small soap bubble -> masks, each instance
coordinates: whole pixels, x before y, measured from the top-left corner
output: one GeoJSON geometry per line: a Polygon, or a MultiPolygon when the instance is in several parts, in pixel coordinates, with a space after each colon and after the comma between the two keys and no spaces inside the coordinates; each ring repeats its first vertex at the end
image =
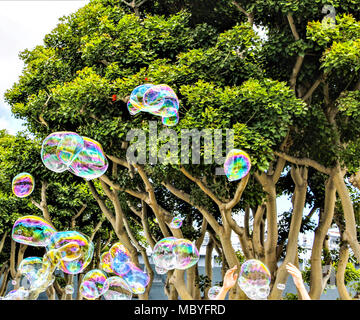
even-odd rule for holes
{"type": "Polygon", "coordinates": [[[251,164],[249,155],[245,152],[241,150],[237,149],[232,149],[227,155],[224,164],[224,170],[227,177],[229,181],[233,181],[241,179],[246,176],[249,172],[251,167],[251,164]]]}
{"type": "Polygon", "coordinates": [[[68,294],[72,294],[74,293],[74,289],[72,285],[66,285],[65,288],[65,293],[68,294]]]}
{"type": "Polygon", "coordinates": [[[214,286],[210,288],[208,292],[208,296],[210,300],[215,300],[215,299],[219,294],[221,290],[221,287],[218,286],[214,286]]]}
{"type": "Polygon", "coordinates": [[[141,294],[145,292],[147,284],[148,286],[150,279],[150,278],[147,273],[143,271],[139,268],[133,263],[132,262],[128,262],[130,269],[123,277],[123,279],[127,282],[131,289],[134,294],[141,294]]]}
{"type": "Polygon", "coordinates": [[[13,192],[16,196],[21,198],[29,196],[33,191],[35,186],[35,182],[33,177],[30,173],[22,172],[14,177],[12,181],[12,190],[13,192]]]}
{"type": "Polygon", "coordinates": [[[155,265],[155,271],[159,274],[165,274],[169,271],[166,269],[162,268],[155,265]]]}
{"type": "Polygon", "coordinates": [[[183,220],[182,218],[178,217],[174,217],[171,222],[170,225],[171,228],[176,229],[180,228],[182,226],[183,220]]]}
{"type": "Polygon", "coordinates": [[[280,290],[284,290],[285,288],[285,284],[281,284],[281,283],[277,285],[277,288],[280,290]]]}

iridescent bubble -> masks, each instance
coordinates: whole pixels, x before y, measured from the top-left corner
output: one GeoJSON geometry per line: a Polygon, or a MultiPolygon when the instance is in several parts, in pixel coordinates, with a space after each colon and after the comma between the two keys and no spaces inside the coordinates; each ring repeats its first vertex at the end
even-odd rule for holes
{"type": "Polygon", "coordinates": [[[107,277],[105,273],[101,270],[97,269],[94,269],[85,274],[80,286],[79,290],[82,296],[88,299],[92,300],[97,298],[107,291],[109,287],[109,283],[106,281],[107,277]]]}
{"type": "Polygon", "coordinates": [[[183,220],[181,217],[174,217],[171,222],[170,225],[171,228],[176,229],[180,228],[182,226],[183,220]]]}
{"type": "Polygon", "coordinates": [[[150,279],[150,278],[147,273],[146,273],[139,268],[133,263],[132,262],[128,262],[130,269],[123,277],[129,285],[131,289],[134,294],[141,294],[145,292],[147,284],[148,286],[150,279]]]}
{"type": "Polygon", "coordinates": [[[12,280],[11,282],[14,287],[17,283],[17,281],[16,280],[12,280]]]}
{"type": "Polygon", "coordinates": [[[47,247],[48,252],[55,250],[57,257],[60,252],[61,260],[58,267],[64,272],[70,274],[77,274],[83,271],[88,265],[93,257],[94,247],[88,236],[76,231],[62,231],[54,234],[51,238],[49,243],[47,247]]]}
{"type": "Polygon", "coordinates": [[[229,181],[233,181],[241,179],[246,176],[249,172],[251,167],[251,164],[249,155],[245,152],[241,150],[237,149],[232,149],[227,155],[224,164],[224,170],[227,177],[229,181]]]}
{"type": "Polygon", "coordinates": [[[132,92],[127,106],[129,111],[131,115],[135,115],[141,111],[150,113],[157,116],[162,116],[162,124],[169,126],[173,126],[177,124],[179,120],[179,116],[178,112],[179,108],[179,101],[174,91],[168,86],[163,84],[159,85],[148,84],[144,84],[137,87],[132,92]]]}
{"type": "Polygon", "coordinates": [[[101,255],[100,260],[100,268],[106,272],[111,273],[113,273],[113,269],[111,267],[111,256],[109,252],[105,252],[101,255]]]}
{"type": "Polygon", "coordinates": [[[169,271],[167,269],[161,268],[155,265],[155,271],[159,274],[165,274],[169,271]]]}
{"type": "Polygon", "coordinates": [[[178,99],[174,91],[167,85],[162,84],[160,85],[155,85],[149,88],[145,92],[143,98],[143,103],[149,112],[158,112],[167,107],[167,103],[171,103],[171,106],[177,109],[179,109],[175,107],[178,106],[178,99]]]}
{"type": "Polygon", "coordinates": [[[107,279],[109,289],[105,292],[103,294],[104,299],[109,300],[131,300],[132,298],[132,290],[130,286],[128,284],[123,278],[116,276],[107,279]]]}
{"type": "Polygon", "coordinates": [[[42,269],[43,265],[43,261],[41,257],[28,257],[24,259],[23,259],[19,265],[18,268],[18,272],[26,277],[30,284],[31,285],[34,281],[38,279],[39,275],[39,271],[42,269]]]}
{"type": "Polygon", "coordinates": [[[171,270],[175,268],[176,264],[175,258],[176,258],[173,252],[174,248],[175,242],[178,239],[174,237],[167,237],[157,242],[153,249],[152,257],[155,265],[160,268],[168,270],[171,270]]]}
{"type": "Polygon", "coordinates": [[[99,177],[105,173],[108,167],[108,161],[106,157],[100,144],[96,141],[87,137],[83,137],[84,147],[77,155],[77,156],[72,162],[69,168],[69,171],[78,176],[87,180],[91,180],[99,177]]]}
{"type": "Polygon", "coordinates": [[[166,117],[162,117],[162,123],[167,126],[172,126],[176,125],[179,121],[179,115],[177,111],[176,112],[172,112],[170,111],[168,115],[166,117]]]}
{"type": "Polygon", "coordinates": [[[1,299],[3,300],[27,300],[27,299],[29,295],[29,291],[22,287],[18,288],[20,289],[13,290],[9,292],[6,296],[1,299]]]}
{"type": "Polygon", "coordinates": [[[200,256],[198,251],[195,245],[190,240],[184,239],[177,239],[174,243],[173,253],[175,257],[175,268],[178,269],[184,270],[189,268],[195,265],[198,261],[200,256]]]}
{"type": "Polygon", "coordinates": [[[33,191],[35,186],[35,182],[33,176],[28,173],[24,172],[15,176],[12,181],[12,190],[13,192],[16,196],[21,198],[29,196],[33,191]]]}
{"type": "Polygon", "coordinates": [[[65,289],[65,293],[68,294],[72,294],[74,293],[74,289],[72,285],[66,285],[64,289],[65,289]]]}
{"type": "Polygon", "coordinates": [[[57,232],[56,229],[43,219],[37,216],[25,216],[18,219],[14,224],[12,230],[12,239],[17,242],[28,245],[35,246],[46,246],[49,242],[51,237],[57,232]]]}
{"type": "Polygon", "coordinates": [[[78,155],[80,152],[84,147],[84,139],[79,134],[72,132],[67,132],[63,133],[62,138],[58,144],[56,151],[56,155],[62,162],[64,164],[68,167],[78,155]]]}
{"type": "Polygon", "coordinates": [[[270,271],[268,269],[260,260],[252,259],[248,260],[242,264],[241,269],[239,273],[238,283],[240,287],[250,299],[266,299],[266,298],[270,291],[270,287],[269,287],[271,279],[270,271]]]}
{"type": "Polygon", "coordinates": [[[215,300],[215,299],[219,294],[221,290],[221,287],[218,286],[214,286],[210,288],[208,292],[208,296],[210,300],[215,300]]]}
{"type": "Polygon", "coordinates": [[[286,286],[284,285],[286,284],[282,284],[280,282],[277,286],[277,289],[282,290],[284,290],[286,286]]]}
{"type": "Polygon", "coordinates": [[[67,166],[63,162],[57,155],[57,149],[60,142],[66,133],[67,132],[55,132],[46,137],[42,143],[41,156],[42,161],[45,166],[52,171],[59,173],[67,170],[67,166]]]}

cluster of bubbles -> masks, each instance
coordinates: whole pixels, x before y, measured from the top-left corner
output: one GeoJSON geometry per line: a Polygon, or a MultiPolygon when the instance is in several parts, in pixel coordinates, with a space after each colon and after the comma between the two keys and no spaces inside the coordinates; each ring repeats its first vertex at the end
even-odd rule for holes
{"type": "MultiPolygon", "coordinates": [[[[18,271],[22,278],[20,282],[22,286],[8,293],[2,300],[36,300],[40,293],[45,291],[55,280],[54,272],[59,269],[68,274],[77,274],[83,272],[90,262],[92,258],[94,250],[94,245],[86,235],[76,231],[58,231],[50,224],[45,220],[37,216],[25,216],[18,219],[14,224],[12,230],[12,239],[17,242],[26,245],[45,248],[46,252],[43,257],[28,257],[22,260],[18,267],[18,271]]],[[[71,288],[67,288],[68,292],[71,288]]]]}
{"type": "Polygon", "coordinates": [[[249,155],[245,152],[239,149],[232,149],[227,155],[224,164],[224,170],[227,177],[229,181],[235,181],[241,179],[246,176],[249,172],[251,167],[251,163],[249,155]]]}
{"type": "Polygon", "coordinates": [[[130,300],[133,294],[140,294],[144,293],[148,284],[150,279],[147,273],[146,273],[136,266],[130,259],[130,253],[122,243],[118,242],[111,246],[109,251],[103,253],[100,258],[100,269],[94,269],[86,273],[80,285],[80,292],[85,299],[93,300],[102,296],[107,300],[130,300]],[[115,276],[108,277],[107,273],[115,274],[115,276]]]}
{"type": "Polygon", "coordinates": [[[83,137],[76,133],[72,132],[55,132],[46,137],[43,142],[41,152],[41,158],[45,166],[52,171],[59,173],[67,170],[77,176],[87,180],[91,180],[99,177],[105,173],[108,167],[108,161],[100,144],[96,141],[87,137],[83,137]]]}
{"type": "Polygon", "coordinates": [[[179,120],[179,116],[178,112],[179,108],[179,101],[176,94],[169,86],[162,84],[158,85],[148,84],[144,84],[136,87],[131,93],[129,101],[127,105],[129,111],[132,116],[142,111],[150,113],[154,115],[162,117],[162,123],[167,126],[173,126],[177,124],[179,120]]]}
{"type": "Polygon", "coordinates": [[[14,177],[12,181],[12,190],[13,192],[16,196],[21,198],[29,196],[33,191],[35,186],[35,182],[33,176],[30,174],[26,172],[22,172],[14,177]]]}
{"type": "Polygon", "coordinates": [[[238,283],[240,287],[249,298],[253,300],[266,300],[270,292],[270,287],[271,277],[270,272],[266,266],[260,261],[255,259],[251,259],[246,261],[242,264],[241,269],[239,273],[238,283]]]}
{"type": "Polygon", "coordinates": [[[194,243],[189,240],[185,239],[180,239],[173,237],[168,237],[163,239],[156,243],[152,253],[152,257],[157,273],[163,274],[170,270],[175,269],[185,270],[193,266],[198,262],[199,258],[199,253],[194,243]]]}

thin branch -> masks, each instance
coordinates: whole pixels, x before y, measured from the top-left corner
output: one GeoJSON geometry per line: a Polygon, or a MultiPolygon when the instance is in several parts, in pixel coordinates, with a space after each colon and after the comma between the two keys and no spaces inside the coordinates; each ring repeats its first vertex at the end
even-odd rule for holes
{"type": "Polygon", "coordinates": [[[232,1],[232,2],[237,8],[237,9],[246,15],[248,19],[248,23],[251,25],[253,25],[254,19],[254,17],[252,13],[249,13],[235,1],[232,1]]]}
{"type": "Polygon", "coordinates": [[[249,180],[250,175],[249,174],[245,177],[238,183],[236,191],[234,196],[232,200],[227,203],[226,202],[225,208],[226,210],[230,210],[240,201],[242,194],[246,187],[249,180]]]}
{"type": "Polygon", "coordinates": [[[306,101],[311,97],[314,92],[323,81],[324,79],[324,75],[321,75],[314,83],[310,88],[306,94],[302,97],[300,98],[305,101],[306,101]]]}
{"type": "Polygon", "coordinates": [[[75,219],[76,220],[79,216],[80,217],[83,212],[84,212],[87,207],[87,204],[83,204],[82,208],[78,211],[76,215],[72,217],[71,222],[71,226],[74,230],[76,223],[75,219]]]}
{"type": "Polygon", "coordinates": [[[286,154],[282,152],[279,152],[275,151],[274,154],[294,164],[300,165],[309,166],[325,174],[330,175],[331,173],[331,169],[327,168],[316,161],[308,158],[297,158],[286,154]]]}

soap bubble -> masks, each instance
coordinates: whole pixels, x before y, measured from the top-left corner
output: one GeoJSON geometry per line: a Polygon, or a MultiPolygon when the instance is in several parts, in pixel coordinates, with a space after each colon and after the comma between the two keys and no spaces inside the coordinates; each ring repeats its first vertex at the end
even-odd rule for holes
{"type": "Polygon", "coordinates": [[[88,299],[92,300],[97,298],[107,291],[109,287],[109,283],[106,281],[107,277],[105,273],[101,270],[97,269],[94,269],[85,274],[84,278],[82,280],[79,290],[82,296],[88,299]]]}
{"type": "Polygon", "coordinates": [[[42,161],[46,167],[52,171],[59,173],[64,171],[67,170],[67,167],[58,156],[57,153],[57,149],[59,144],[66,132],[55,132],[46,137],[42,143],[41,156],[42,161]]]}
{"type": "Polygon", "coordinates": [[[132,298],[132,290],[131,288],[125,280],[120,277],[116,276],[112,277],[109,277],[107,280],[109,289],[105,292],[103,294],[104,299],[109,300],[131,300],[132,298]]]}
{"type": "Polygon", "coordinates": [[[266,299],[266,298],[270,292],[270,287],[269,287],[271,279],[270,271],[268,269],[261,261],[254,259],[250,259],[243,263],[241,267],[239,274],[238,283],[240,287],[250,299],[266,299]]]}
{"type": "Polygon", "coordinates": [[[145,289],[148,284],[150,280],[150,278],[147,273],[146,273],[139,268],[133,263],[132,262],[128,262],[129,268],[130,266],[129,270],[123,277],[129,285],[131,289],[134,294],[141,294],[145,292],[145,289]]]}
{"type": "Polygon", "coordinates": [[[149,112],[161,112],[161,110],[168,107],[168,103],[171,103],[172,107],[178,105],[178,99],[175,93],[169,86],[165,85],[153,85],[144,92],[143,99],[143,103],[148,111],[149,112]]]}
{"type": "Polygon", "coordinates": [[[215,300],[216,296],[217,297],[221,290],[221,287],[217,286],[214,286],[210,288],[208,292],[208,296],[210,300],[215,300]]]}
{"type": "Polygon", "coordinates": [[[177,239],[174,243],[174,247],[173,252],[175,256],[175,268],[178,269],[184,270],[189,268],[195,265],[198,261],[200,256],[198,251],[195,245],[190,240],[184,239],[177,239]]]}
{"type": "Polygon", "coordinates": [[[63,133],[62,138],[59,142],[56,150],[56,154],[59,159],[67,166],[69,166],[78,155],[80,152],[84,147],[84,139],[79,134],[72,132],[67,132],[63,133]]]}
{"type": "Polygon", "coordinates": [[[96,141],[87,137],[83,137],[73,132],[57,132],[48,136],[43,142],[41,153],[41,157],[44,164],[48,169],[57,172],[61,172],[68,170],[75,175],[87,180],[91,180],[99,177],[106,172],[108,165],[108,161],[100,144],[96,141]]]}
{"type": "Polygon", "coordinates": [[[170,225],[171,228],[176,229],[180,228],[182,226],[183,220],[181,217],[174,217],[171,222],[170,225]]]}
{"type": "Polygon", "coordinates": [[[171,270],[175,268],[175,256],[173,252],[175,241],[178,239],[174,237],[167,237],[157,242],[153,249],[152,257],[155,265],[160,268],[168,270],[171,270]]]}
{"type": "Polygon", "coordinates": [[[169,271],[167,269],[161,268],[155,265],[155,271],[159,274],[165,274],[169,271]]]}
{"type": "Polygon", "coordinates": [[[101,255],[100,260],[100,268],[106,272],[111,273],[113,273],[113,269],[111,267],[111,256],[109,252],[105,252],[101,255]]]}
{"type": "Polygon", "coordinates": [[[66,285],[65,288],[65,293],[68,294],[72,294],[74,293],[74,289],[72,285],[66,285]]]}
{"type": "Polygon", "coordinates": [[[31,285],[39,276],[39,271],[42,269],[43,265],[43,261],[41,257],[27,257],[21,261],[18,267],[18,272],[22,275],[24,275],[31,285]]]}
{"type": "Polygon", "coordinates": [[[12,190],[13,192],[16,196],[21,198],[29,196],[32,193],[34,189],[35,183],[33,176],[31,174],[24,172],[22,172],[14,177],[12,181],[12,190]]]}
{"type": "Polygon", "coordinates": [[[55,250],[56,254],[61,256],[61,260],[59,263],[59,268],[64,272],[70,274],[77,274],[83,271],[88,265],[93,257],[94,247],[88,236],[76,231],[62,231],[54,234],[51,238],[47,248],[48,251],[55,250]]]}
{"type": "Polygon", "coordinates": [[[94,140],[83,136],[84,147],[78,154],[76,158],[72,162],[68,170],[77,176],[87,179],[85,180],[91,180],[99,177],[105,173],[108,167],[108,161],[104,154],[103,150],[100,144],[94,140]]]}
{"type": "Polygon", "coordinates": [[[12,230],[12,239],[17,242],[28,245],[35,246],[47,246],[50,240],[51,236],[57,232],[54,227],[50,225],[47,221],[37,216],[25,216],[18,219],[14,224],[12,230]]]}
{"type": "Polygon", "coordinates": [[[286,286],[284,285],[286,284],[282,284],[280,282],[277,286],[278,289],[280,290],[284,290],[286,286]]]}
{"type": "Polygon", "coordinates": [[[227,177],[229,181],[233,181],[241,179],[246,176],[249,172],[251,167],[251,164],[249,155],[245,152],[241,150],[237,149],[232,149],[227,155],[224,164],[224,170],[227,177]]]}
{"type": "Polygon", "coordinates": [[[22,287],[18,288],[20,289],[13,290],[9,292],[6,296],[1,299],[3,300],[27,300],[27,299],[29,295],[29,291],[22,287]]]}
{"type": "Polygon", "coordinates": [[[116,275],[122,276],[126,274],[130,269],[130,265],[129,267],[128,262],[130,262],[130,254],[129,252],[123,244],[119,242],[118,242],[113,245],[112,246],[109,251],[111,259],[111,265],[110,263],[111,268],[116,275]]]}
{"type": "Polygon", "coordinates": [[[150,113],[154,115],[162,117],[162,123],[168,126],[172,126],[177,124],[179,120],[179,116],[178,112],[179,106],[179,101],[174,91],[168,86],[163,84],[159,85],[148,84],[144,84],[137,87],[132,91],[127,107],[131,115],[135,115],[141,111],[150,113]]]}

